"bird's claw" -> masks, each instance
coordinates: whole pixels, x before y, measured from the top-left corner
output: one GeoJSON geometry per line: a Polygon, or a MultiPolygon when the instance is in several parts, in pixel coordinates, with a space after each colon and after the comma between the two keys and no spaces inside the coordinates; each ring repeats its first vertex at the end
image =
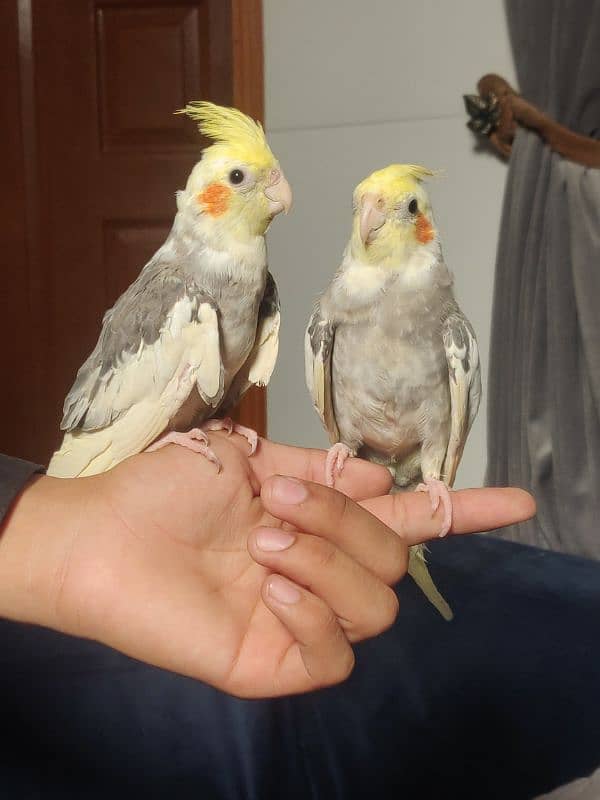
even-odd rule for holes
{"type": "Polygon", "coordinates": [[[432,511],[435,515],[441,504],[443,511],[443,517],[442,524],[439,536],[444,537],[450,530],[452,523],[452,502],[449,489],[444,482],[434,478],[425,478],[423,483],[419,484],[416,489],[417,492],[427,492],[430,497],[432,511]]]}
{"type": "Polygon", "coordinates": [[[202,424],[202,430],[215,431],[226,430],[228,437],[234,432],[244,437],[248,442],[250,446],[250,457],[254,454],[258,446],[258,442],[259,438],[257,433],[251,429],[233,422],[231,418],[226,417],[222,419],[211,419],[202,424]]]}
{"type": "Polygon", "coordinates": [[[146,452],[154,452],[171,443],[185,447],[203,456],[217,467],[217,474],[221,471],[222,467],[221,462],[209,446],[208,436],[201,428],[194,428],[187,432],[172,431],[162,436],[146,449],[146,452]]]}
{"type": "Polygon", "coordinates": [[[327,486],[333,488],[335,484],[336,471],[338,476],[342,473],[347,458],[354,455],[353,451],[346,445],[342,443],[337,443],[328,450],[325,467],[325,481],[327,486]]]}

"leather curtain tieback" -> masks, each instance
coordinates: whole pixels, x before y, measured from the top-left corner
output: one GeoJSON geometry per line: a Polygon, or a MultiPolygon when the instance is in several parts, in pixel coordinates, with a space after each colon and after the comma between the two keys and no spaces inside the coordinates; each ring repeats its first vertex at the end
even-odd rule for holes
{"type": "Polygon", "coordinates": [[[600,168],[600,141],[576,133],[556,122],[516,92],[501,76],[489,74],[481,78],[476,86],[480,95],[464,95],[465,106],[471,119],[467,123],[468,127],[476,133],[487,136],[496,149],[504,156],[509,156],[516,131],[518,125],[537,132],[551,149],[570,161],[589,167],[600,168]]]}

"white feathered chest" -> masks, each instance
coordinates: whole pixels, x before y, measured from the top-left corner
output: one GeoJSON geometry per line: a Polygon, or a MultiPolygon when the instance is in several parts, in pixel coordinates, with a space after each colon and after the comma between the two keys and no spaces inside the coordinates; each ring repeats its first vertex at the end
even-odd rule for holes
{"type": "Polygon", "coordinates": [[[422,440],[424,419],[431,421],[432,415],[448,421],[450,401],[445,351],[441,334],[440,314],[447,305],[438,288],[428,294],[403,292],[392,283],[368,304],[337,325],[332,356],[332,398],[341,439],[359,439],[364,444],[386,455],[402,456],[422,440]]]}

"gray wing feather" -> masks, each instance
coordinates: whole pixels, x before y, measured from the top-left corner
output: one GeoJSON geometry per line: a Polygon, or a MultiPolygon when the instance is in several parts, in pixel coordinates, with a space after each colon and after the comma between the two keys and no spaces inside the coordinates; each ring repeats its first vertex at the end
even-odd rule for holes
{"type": "Polygon", "coordinates": [[[263,296],[258,313],[255,343],[251,352],[245,363],[236,376],[219,411],[223,414],[227,413],[234,407],[249,388],[254,385],[263,386],[268,384],[277,359],[279,339],[280,315],[280,301],[276,283],[272,275],[268,272],[263,296]]]}
{"type": "Polygon", "coordinates": [[[277,287],[273,276],[268,271],[265,289],[258,313],[257,328],[254,348],[247,362],[249,369],[249,384],[263,386],[268,384],[277,359],[279,339],[280,313],[280,302],[277,287]]]}
{"type": "Polygon", "coordinates": [[[306,382],[315,407],[327,431],[332,444],[339,441],[339,432],[335,416],[332,392],[332,357],[335,335],[335,325],[321,313],[321,303],[317,302],[307,327],[305,339],[305,358],[306,382]]]}
{"type": "MultiPolygon", "coordinates": [[[[64,402],[61,429],[68,432],[78,429],[89,431],[101,429],[118,419],[127,410],[103,401],[113,381],[119,380],[119,369],[125,359],[132,358],[146,346],[153,344],[159,338],[177,303],[185,298],[189,300],[189,322],[196,320],[207,303],[218,315],[218,310],[213,298],[182,270],[174,269],[172,263],[167,264],[157,255],[110,309],[105,313],[101,332],[94,350],[78,371],[75,381],[64,402]]],[[[223,364],[218,389],[222,392],[223,364]]]]}
{"type": "Polygon", "coordinates": [[[260,328],[260,322],[269,320],[274,321],[276,317],[280,315],[280,302],[279,295],[276,283],[271,273],[267,271],[267,276],[265,288],[258,315],[260,328]]]}
{"type": "Polygon", "coordinates": [[[444,467],[444,478],[449,485],[453,484],[469,431],[477,413],[481,397],[481,383],[479,353],[476,339],[472,326],[458,309],[446,319],[442,332],[448,367],[451,405],[451,429],[444,467]]]}

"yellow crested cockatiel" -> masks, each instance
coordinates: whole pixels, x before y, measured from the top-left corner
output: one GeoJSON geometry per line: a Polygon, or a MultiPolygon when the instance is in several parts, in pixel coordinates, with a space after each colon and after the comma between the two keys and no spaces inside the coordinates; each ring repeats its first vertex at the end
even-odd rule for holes
{"type": "MultiPolygon", "coordinates": [[[[317,303],[306,332],[306,379],[314,403],[332,442],[326,466],[328,484],[333,485],[347,457],[357,455],[388,466],[394,478],[394,490],[413,488],[429,493],[434,513],[441,502],[444,513],[440,536],[451,528],[452,504],[448,488],[453,484],[465,442],[479,406],[481,389],[478,347],[472,327],[459,308],[453,295],[453,279],[443,260],[439,238],[422,180],[433,173],[416,165],[391,165],[370,175],[355,189],[353,230],[340,267],[317,303]]],[[[409,573],[446,620],[452,617],[451,609],[435,587],[425,563],[423,546],[411,547],[409,573]]]]}
{"type": "MultiPolygon", "coordinates": [[[[274,215],[291,207],[291,191],[278,162],[269,147],[261,125],[235,109],[221,107],[208,102],[194,102],[182,111],[198,122],[201,133],[213,141],[192,170],[185,189],[177,193],[177,211],[169,237],[130,286],[105,315],[96,347],[80,369],[65,402],[61,429],[66,432],[61,446],[50,462],[47,474],[60,477],[92,475],[107,470],[131,455],[175,441],[219,463],[208,446],[205,429],[231,428],[231,421],[211,418],[224,416],[250,386],[268,384],[278,353],[279,305],[276,285],[267,267],[265,234],[274,215]]],[[[255,432],[240,428],[255,450],[257,438],[255,432]]]]}

